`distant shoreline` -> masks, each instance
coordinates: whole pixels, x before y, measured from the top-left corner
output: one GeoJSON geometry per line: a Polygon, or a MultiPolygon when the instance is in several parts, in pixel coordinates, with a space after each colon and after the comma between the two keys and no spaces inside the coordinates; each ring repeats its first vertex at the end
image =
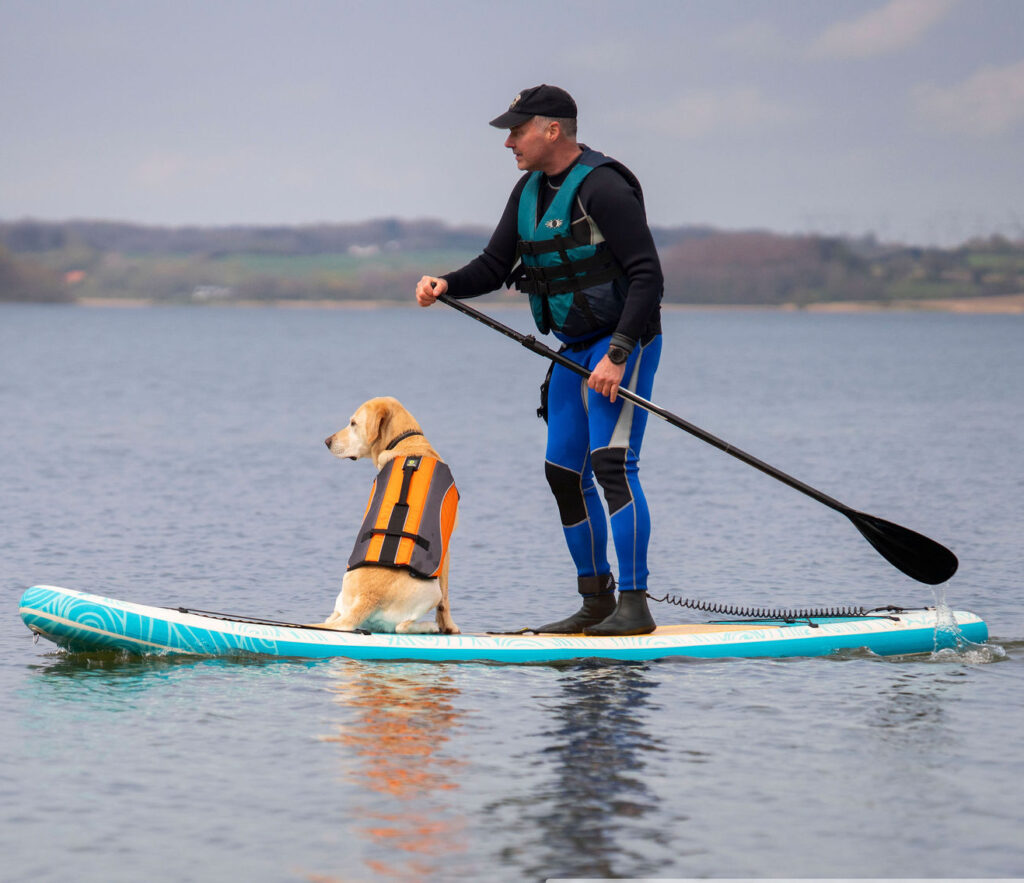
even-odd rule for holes
{"type": "Polygon", "coordinates": [[[801,308],[793,305],[786,305],[779,309],[802,310],[810,312],[833,313],[874,312],[939,312],[963,314],[1001,314],[1005,315],[1024,314],[1024,294],[1015,294],[972,298],[930,299],[887,303],[871,302],[841,302],[833,303],[825,302],[813,303],[801,308]]]}
{"type": "MultiPolygon", "coordinates": [[[[891,302],[864,301],[820,302],[803,305],[792,304],[772,305],[730,305],[665,303],[662,308],[667,311],[696,312],[737,312],[748,311],[829,313],[840,314],[878,312],[937,312],[963,314],[1011,315],[1024,314],[1024,293],[1015,295],[891,302]]],[[[138,308],[160,306],[194,306],[208,308],[340,309],[370,310],[375,309],[406,308],[414,305],[410,296],[409,303],[383,300],[352,300],[346,301],[298,300],[236,301],[195,304],[167,304],[144,298],[79,298],[72,304],[92,308],[138,308]]],[[[526,304],[491,300],[482,303],[526,309],[526,304]]]]}

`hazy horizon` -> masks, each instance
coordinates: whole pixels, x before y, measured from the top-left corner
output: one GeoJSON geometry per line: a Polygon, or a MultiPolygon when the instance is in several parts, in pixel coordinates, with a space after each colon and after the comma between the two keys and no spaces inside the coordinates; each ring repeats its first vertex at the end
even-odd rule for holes
{"type": "Polygon", "coordinates": [[[550,5],[528,0],[513,7],[449,0],[433,3],[228,2],[224,3],[32,2],[0,1],[0,219],[103,220],[161,226],[290,226],[394,218],[493,227],[519,174],[498,130],[487,125],[523,87],[550,81],[571,90],[580,106],[580,140],[627,163],[643,181],[652,225],[856,236],[872,233],[884,241],[949,245],[992,234],[1024,238],[1024,5],[1014,0],[901,0],[646,2],[631,8],[598,0],[550,5]]]}

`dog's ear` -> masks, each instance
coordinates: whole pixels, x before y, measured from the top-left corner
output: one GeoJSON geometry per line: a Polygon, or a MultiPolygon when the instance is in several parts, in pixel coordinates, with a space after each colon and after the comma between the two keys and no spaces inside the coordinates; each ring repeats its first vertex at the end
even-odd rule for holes
{"type": "Polygon", "coordinates": [[[386,430],[391,417],[391,410],[384,401],[376,401],[370,404],[366,431],[367,441],[372,445],[381,439],[383,434],[386,430]]]}

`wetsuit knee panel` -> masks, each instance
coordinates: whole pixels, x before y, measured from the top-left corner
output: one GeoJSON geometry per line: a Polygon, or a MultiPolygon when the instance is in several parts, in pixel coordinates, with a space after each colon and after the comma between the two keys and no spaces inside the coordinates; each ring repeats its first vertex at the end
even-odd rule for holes
{"type": "Polygon", "coordinates": [[[596,479],[601,486],[609,509],[609,513],[613,514],[631,503],[634,497],[627,481],[626,468],[627,447],[607,447],[592,452],[591,457],[592,466],[596,479]]]}
{"type": "Polygon", "coordinates": [[[568,527],[578,524],[586,520],[588,516],[582,488],[582,478],[579,472],[545,461],[545,474],[556,500],[562,525],[568,527]]]}

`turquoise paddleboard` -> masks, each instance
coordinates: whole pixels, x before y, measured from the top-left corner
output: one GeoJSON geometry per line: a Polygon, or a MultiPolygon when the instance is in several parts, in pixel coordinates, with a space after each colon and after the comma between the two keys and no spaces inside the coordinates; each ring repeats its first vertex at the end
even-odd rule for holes
{"type": "MultiPolygon", "coordinates": [[[[589,637],[581,635],[506,634],[414,635],[350,632],[132,603],[60,587],[36,586],[26,590],[20,602],[20,615],[30,630],[70,651],[120,650],[142,655],[255,655],[302,658],[344,657],[353,659],[458,662],[538,663],[585,659],[650,660],[672,657],[808,657],[861,648],[882,656],[927,653],[939,647],[955,645],[956,635],[949,629],[938,629],[935,608],[887,612],[862,616],[813,617],[790,620],[735,620],[661,626],[650,635],[623,637],[589,637]]],[[[981,644],[989,638],[986,623],[972,612],[953,611],[961,639],[981,644]]]]}

